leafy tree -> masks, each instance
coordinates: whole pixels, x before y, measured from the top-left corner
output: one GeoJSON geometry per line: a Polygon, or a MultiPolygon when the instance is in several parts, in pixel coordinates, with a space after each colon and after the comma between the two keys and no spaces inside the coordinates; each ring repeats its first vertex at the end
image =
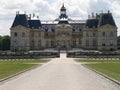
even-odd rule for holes
{"type": "Polygon", "coordinates": [[[117,39],[118,49],[120,49],[120,36],[118,36],[117,39]]]}
{"type": "Polygon", "coordinates": [[[0,50],[2,50],[2,36],[0,36],[0,50]]]}
{"type": "Polygon", "coordinates": [[[7,36],[0,36],[0,50],[10,50],[10,36],[6,35],[7,36]]]}
{"type": "Polygon", "coordinates": [[[1,48],[4,50],[10,50],[10,37],[8,36],[4,36],[2,40],[3,47],[1,48]]]}

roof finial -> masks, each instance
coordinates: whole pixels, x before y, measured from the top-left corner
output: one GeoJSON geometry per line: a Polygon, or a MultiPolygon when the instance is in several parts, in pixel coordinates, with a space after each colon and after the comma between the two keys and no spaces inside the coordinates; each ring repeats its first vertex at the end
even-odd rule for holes
{"type": "Polygon", "coordinates": [[[63,6],[61,7],[64,7],[64,0],[63,1],[63,6]]]}

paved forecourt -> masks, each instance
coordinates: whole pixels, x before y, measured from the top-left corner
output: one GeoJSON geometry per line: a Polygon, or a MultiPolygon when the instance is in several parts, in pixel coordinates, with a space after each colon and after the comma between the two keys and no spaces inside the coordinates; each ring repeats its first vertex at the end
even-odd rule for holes
{"type": "Polygon", "coordinates": [[[0,90],[120,90],[120,86],[117,85],[111,81],[107,79],[84,67],[81,64],[74,61],[73,60],[72,58],[66,58],[66,54],[61,54],[61,58],[55,58],[51,61],[46,64],[43,65],[35,69],[29,71],[17,76],[14,78],[5,82],[0,83],[0,90]]]}

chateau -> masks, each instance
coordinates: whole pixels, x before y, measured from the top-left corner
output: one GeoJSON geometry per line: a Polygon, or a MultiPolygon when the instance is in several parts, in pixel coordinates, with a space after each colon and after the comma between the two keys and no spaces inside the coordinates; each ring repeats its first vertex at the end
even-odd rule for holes
{"type": "Polygon", "coordinates": [[[38,50],[50,48],[55,49],[59,49],[66,50],[76,48],[80,49],[95,50],[117,50],[117,27],[114,20],[112,15],[110,11],[109,11],[106,13],[102,13],[96,14],[92,13],[92,15],[88,15],[88,18],[85,20],[74,20],[68,17],[66,11],[64,4],[63,5],[60,10],[60,16],[56,19],[52,21],[40,21],[39,18],[34,19],[33,20],[31,15],[23,14],[19,14],[19,12],[16,13],[16,16],[12,25],[10,29],[11,31],[11,50],[14,51],[21,51],[38,50]]]}

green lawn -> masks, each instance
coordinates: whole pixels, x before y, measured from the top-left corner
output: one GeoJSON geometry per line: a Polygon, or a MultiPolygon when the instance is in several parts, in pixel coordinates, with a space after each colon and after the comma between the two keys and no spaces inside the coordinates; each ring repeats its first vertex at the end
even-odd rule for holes
{"type": "Polygon", "coordinates": [[[116,80],[120,81],[120,63],[101,63],[99,64],[84,64],[87,66],[98,71],[103,73],[107,75],[112,78],[116,79],[116,80]]]}
{"type": "Polygon", "coordinates": [[[104,63],[110,62],[108,63],[112,62],[110,63],[120,62],[120,60],[85,60],[81,59],[77,59],[74,61],[81,62],[99,62],[103,63],[106,62],[104,63]]]}
{"type": "Polygon", "coordinates": [[[75,61],[82,62],[86,62],[89,64],[85,64],[86,66],[96,70],[107,75],[108,76],[119,81],[120,81],[120,60],[77,60],[75,61]],[[96,62],[98,63],[93,63],[95,62],[96,62]],[[92,63],[90,63],[91,61],[92,63]]]}
{"type": "Polygon", "coordinates": [[[0,61],[0,79],[10,76],[17,73],[25,70],[38,65],[37,63],[44,63],[50,61],[48,60],[24,60],[18,61],[20,60],[16,61],[12,60],[13,61],[0,61]]]}

